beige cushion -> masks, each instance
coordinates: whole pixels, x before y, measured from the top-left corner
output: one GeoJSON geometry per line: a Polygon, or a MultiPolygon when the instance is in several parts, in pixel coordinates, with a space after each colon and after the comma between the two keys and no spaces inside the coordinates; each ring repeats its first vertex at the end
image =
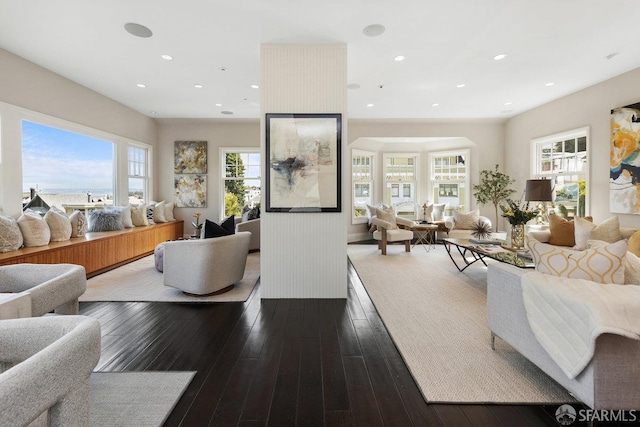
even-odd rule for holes
{"type": "Polygon", "coordinates": [[[474,210],[466,213],[463,213],[456,210],[453,211],[453,214],[455,229],[466,230],[470,230],[474,228],[478,221],[479,217],[479,209],[474,210]]]}
{"type": "Polygon", "coordinates": [[[70,216],[70,221],[72,229],[71,233],[71,237],[79,237],[83,236],[87,233],[88,227],[88,222],[86,217],[84,213],[75,209],[70,216]]]}
{"type": "Polygon", "coordinates": [[[50,241],[65,241],[70,239],[72,231],[71,221],[70,220],[63,211],[54,206],[45,214],[44,218],[51,232],[50,241]]]}
{"type": "Polygon", "coordinates": [[[169,203],[165,203],[164,214],[165,214],[165,218],[167,222],[175,221],[174,213],[173,212],[175,204],[174,202],[167,202],[169,203]]]}
{"type": "Polygon", "coordinates": [[[23,244],[23,237],[17,222],[14,218],[0,213],[0,252],[10,252],[19,249],[23,244]]]}
{"type": "Polygon", "coordinates": [[[532,254],[537,271],[544,273],[562,277],[585,279],[600,283],[608,283],[623,284],[625,280],[623,261],[627,251],[627,243],[623,240],[595,248],[578,251],[540,242],[525,235],[526,242],[532,254]]]}
{"type": "MultiPolygon", "coordinates": [[[[628,250],[627,251],[623,259],[624,275],[624,284],[640,285],[640,258],[633,253],[628,250]]],[[[594,248],[609,245],[609,243],[604,241],[596,240],[588,240],[589,248],[594,248]]]]}
{"type": "Polygon", "coordinates": [[[636,255],[636,256],[640,256],[640,231],[637,231],[631,235],[628,240],[628,251],[636,255]]]}
{"type": "Polygon", "coordinates": [[[156,202],[153,212],[153,219],[155,223],[163,223],[167,222],[167,220],[165,216],[165,207],[166,203],[165,201],[161,201],[157,203],[156,202]]]}
{"type": "Polygon", "coordinates": [[[398,228],[396,224],[396,218],[395,211],[393,207],[390,207],[382,209],[376,209],[376,215],[379,219],[390,223],[392,225],[388,228],[389,230],[398,228]]]}
{"type": "Polygon", "coordinates": [[[617,242],[622,239],[620,232],[619,221],[617,216],[614,216],[597,225],[594,224],[582,218],[575,218],[575,249],[580,250],[588,249],[588,240],[602,240],[611,243],[617,242]]]}
{"type": "Polygon", "coordinates": [[[49,244],[51,235],[49,227],[44,218],[40,216],[37,212],[27,209],[20,217],[17,221],[23,236],[24,242],[24,246],[27,247],[43,246],[49,244]]]}
{"type": "Polygon", "coordinates": [[[109,206],[104,209],[109,210],[116,211],[120,214],[120,218],[124,228],[134,228],[132,217],[131,206],[109,206]]]}
{"type": "Polygon", "coordinates": [[[134,227],[145,226],[150,225],[147,218],[146,203],[141,203],[136,206],[131,205],[132,224],[133,222],[134,227]]]}
{"type": "Polygon", "coordinates": [[[433,208],[432,215],[433,221],[440,221],[444,220],[444,212],[446,207],[446,203],[442,204],[433,204],[433,208]]]}

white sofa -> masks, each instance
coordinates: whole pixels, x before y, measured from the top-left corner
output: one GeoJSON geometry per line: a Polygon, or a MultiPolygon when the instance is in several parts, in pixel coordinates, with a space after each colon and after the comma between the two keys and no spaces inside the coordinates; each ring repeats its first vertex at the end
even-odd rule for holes
{"type": "Polygon", "coordinates": [[[229,290],[243,278],[252,233],[245,231],[226,236],[203,239],[183,240],[164,242],[163,277],[164,285],[176,288],[193,295],[208,295],[229,290]]]}

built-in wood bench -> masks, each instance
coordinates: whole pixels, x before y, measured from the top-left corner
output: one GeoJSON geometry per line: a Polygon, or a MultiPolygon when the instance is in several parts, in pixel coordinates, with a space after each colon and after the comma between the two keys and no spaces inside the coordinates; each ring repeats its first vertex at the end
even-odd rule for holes
{"type": "Polygon", "coordinates": [[[73,238],[67,241],[50,243],[46,246],[22,248],[18,250],[0,254],[0,265],[23,263],[51,264],[58,263],[70,263],[84,266],[88,278],[106,271],[151,254],[158,243],[183,237],[184,220],[158,224],[117,231],[87,233],[84,237],[73,238]]]}

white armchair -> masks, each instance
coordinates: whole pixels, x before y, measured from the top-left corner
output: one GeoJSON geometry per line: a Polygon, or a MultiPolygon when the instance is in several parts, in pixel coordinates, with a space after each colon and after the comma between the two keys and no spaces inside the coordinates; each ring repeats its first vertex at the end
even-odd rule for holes
{"type": "Polygon", "coordinates": [[[411,248],[411,242],[413,238],[413,231],[409,230],[415,222],[399,217],[395,217],[395,224],[381,219],[376,216],[373,216],[371,222],[376,226],[376,230],[373,233],[373,238],[378,241],[378,247],[383,255],[386,255],[387,249],[387,243],[401,241],[405,243],[405,252],[410,252],[411,248]]]}
{"type": "Polygon", "coordinates": [[[82,427],[89,425],[89,409],[90,375],[100,359],[101,343],[100,325],[98,320],[82,316],[49,316],[45,317],[2,320],[0,324],[0,364],[4,369],[0,370],[0,426],[20,426],[27,425],[36,420],[40,421],[44,418],[48,418],[51,426],[82,427]]]}
{"type": "Polygon", "coordinates": [[[235,283],[240,281],[243,277],[252,233],[245,231],[226,236],[204,239],[170,241],[165,243],[164,248],[163,275],[164,285],[176,288],[193,295],[210,295],[225,292],[231,289],[235,283]]]}
{"type": "Polygon", "coordinates": [[[468,239],[472,237],[473,225],[479,221],[480,221],[486,224],[490,227],[492,227],[492,223],[490,219],[484,216],[476,216],[473,220],[466,214],[461,214],[460,212],[459,216],[466,216],[465,221],[456,221],[456,216],[445,216],[444,219],[446,228],[448,229],[447,236],[453,238],[468,239]]]}

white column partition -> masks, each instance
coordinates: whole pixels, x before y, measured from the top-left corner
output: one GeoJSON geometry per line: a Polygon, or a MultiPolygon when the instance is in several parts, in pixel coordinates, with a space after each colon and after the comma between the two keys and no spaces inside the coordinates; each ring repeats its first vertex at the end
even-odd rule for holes
{"type": "Polygon", "coordinates": [[[342,113],[342,213],[275,213],[265,212],[266,202],[263,193],[261,220],[261,298],[347,298],[347,224],[349,216],[350,182],[344,172],[348,167],[346,102],[347,98],[347,48],[345,44],[327,45],[280,45],[266,44],[261,46],[261,145],[265,168],[269,167],[269,159],[265,159],[265,113],[342,113]]]}

